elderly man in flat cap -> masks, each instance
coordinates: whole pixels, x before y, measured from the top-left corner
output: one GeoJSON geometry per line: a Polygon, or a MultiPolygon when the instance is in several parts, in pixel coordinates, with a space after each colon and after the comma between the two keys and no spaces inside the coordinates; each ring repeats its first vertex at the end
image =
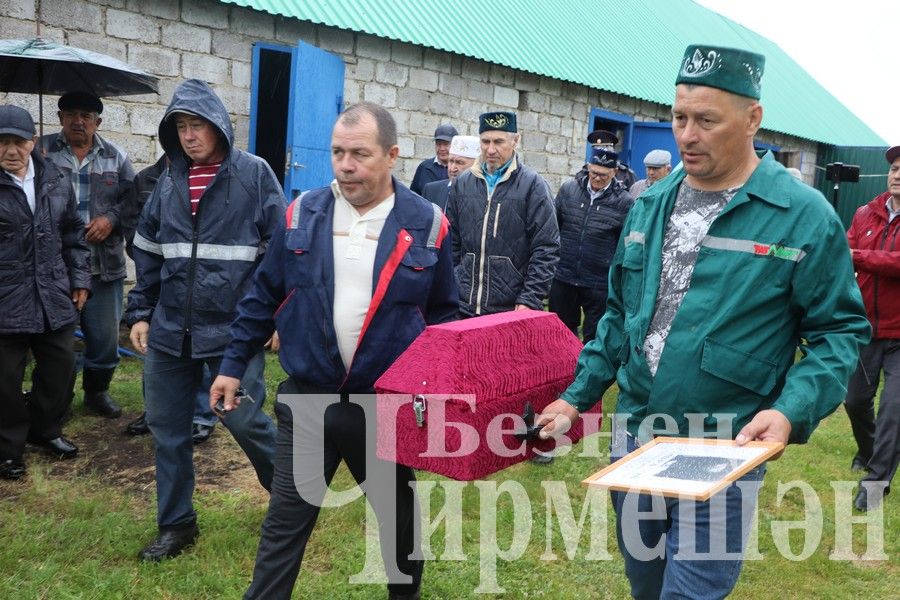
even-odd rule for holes
{"type": "Polygon", "coordinates": [[[625,187],[616,179],[617,153],[608,149],[594,148],[584,176],[580,173],[562,185],[555,199],[556,214],[560,233],[560,259],[550,292],[549,307],[574,334],[578,335],[578,330],[583,320],[582,335],[585,344],[594,338],[597,324],[606,307],[608,273],[625,219],[633,201],[625,187]]]}
{"type": "Polygon", "coordinates": [[[449,197],[450,188],[460,174],[471,167],[480,153],[480,139],[476,136],[454,136],[451,141],[447,166],[448,178],[430,183],[425,186],[421,195],[445,211],[449,197]]]}
{"type": "Polygon", "coordinates": [[[409,188],[417,194],[422,194],[425,185],[432,182],[442,180],[447,178],[449,151],[451,139],[459,133],[455,127],[449,124],[442,124],[437,127],[434,133],[435,156],[424,160],[419,164],[409,188]]]}
{"type": "Polygon", "coordinates": [[[84,225],[78,213],[73,190],[61,183],[59,171],[35,149],[35,131],[33,119],[26,109],[4,104],[0,109],[0,479],[19,479],[25,475],[24,449],[27,439],[61,458],[74,457],[78,449],[62,435],[62,425],[69,392],[67,375],[74,367],[72,336],[90,287],[89,252],[84,237],[84,225]],[[35,358],[30,399],[26,404],[22,389],[28,351],[35,358]]]}
{"type": "Polygon", "coordinates": [[[103,104],[96,95],[85,92],[70,92],[60,97],[58,104],[62,132],[45,136],[40,141],[48,159],[54,163],[64,175],[66,184],[74,190],[80,213],[85,224],[85,235],[91,251],[92,295],[81,314],[80,325],[84,338],[82,382],[84,406],[91,412],[109,418],[118,418],[122,410],[109,395],[109,385],[119,361],[118,336],[123,304],[123,284],[126,273],[125,240],[127,232],[135,227],[137,215],[137,202],[133,186],[135,175],[130,159],[119,146],[101,137],[97,132],[102,120],[103,104]]]}
{"type": "MultiPolygon", "coordinates": [[[[610,458],[616,461],[656,434],[725,438],[740,447],[754,440],[785,444],[806,442],[821,419],[839,407],[861,345],[869,340],[870,332],[842,224],[822,194],[792,177],[768,152],[757,156],[753,143],[764,113],[758,99],[765,57],[745,50],[698,45],[688,47],[678,72],[673,110],[673,131],[685,168],[651,187],[637,199],[628,216],[611,269],[608,305],[593,341],[586,345],[579,359],[573,384],[539,418],[544,436],[558,436],[616,380],[619,388],[610,458]]],[[[765,469],[763,463],[705,502],[622,492],[612,492],[618,538],[634,598],[725,598],[735,586],[765,469]]]]}
{"type": "Polygon", "coordinates": [[[647,177],[636,182],[630,187],[629,191],[634,198],[638,196],[657,181],[668,175],[671,171],[671,152],[660,149],[653,149],[644,157],[644,164],[647,175],[647,177]]]}
{"type": "Polygon", "coordinates": [[[521,162],[516,152],[519,139],[515,114],[510,112],[488,112],[479,118],[480,160],[458,177],[450,192],[446,213],[451,225],[454,262],[459,289],[459,307],[462,318],[513,310],[530,309],[542,310],[559,260],[559,233],[549,186],[543,178],[521,162]]]}

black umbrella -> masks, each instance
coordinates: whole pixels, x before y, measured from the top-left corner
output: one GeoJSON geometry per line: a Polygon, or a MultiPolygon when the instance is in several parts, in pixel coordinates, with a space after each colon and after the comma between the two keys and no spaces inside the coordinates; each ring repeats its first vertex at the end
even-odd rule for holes
{"type": "Polygon", "coordinates": [[[39,38],[0,40],[0,91],[39,94],[40,127],[43,123],[42,98],[43,93],[61,95],[70,91],[80,91],[91,92],[100,97],[158,93],[157,78],[112,57],[72,46],[63,45],[39,38]]]}

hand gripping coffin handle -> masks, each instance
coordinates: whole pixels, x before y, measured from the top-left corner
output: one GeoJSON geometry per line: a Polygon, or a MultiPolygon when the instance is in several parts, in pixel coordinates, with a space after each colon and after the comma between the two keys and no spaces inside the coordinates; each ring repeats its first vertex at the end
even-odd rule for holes
{"type": "Polygon", "coordinates": [[[514,435],[518,440],[538,440],[542,426],[534,424],[535,420],[535,415],[532,404],[530,402],[526,402],[522,417],[525,425],[525,431],[516,432],[514,435]]]}
{"type": "Polygon", "coordinates": [[[426,402],[425,395],[419,394],[414,397],[413,406],[413,410],[415,414],[417,426],[419,427],[423,427],[425,422],[426,402]]]}

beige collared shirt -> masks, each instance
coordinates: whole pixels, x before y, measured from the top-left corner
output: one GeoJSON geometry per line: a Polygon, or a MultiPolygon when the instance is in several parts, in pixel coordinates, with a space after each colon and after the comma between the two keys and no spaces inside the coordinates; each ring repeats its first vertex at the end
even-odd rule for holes
{"type": "Polygon", "coordinates": [[[333,325],[337,338],[339,350],[345,368],[349,369],[373,294],[374,263],[379,237],[387,217],[394,205],[395,197],[394,193],[362,216],[342,195],[335,180],[331,185],[335,200],[333,227],[333,246],[335,283],[333,311],[333,325]]]}

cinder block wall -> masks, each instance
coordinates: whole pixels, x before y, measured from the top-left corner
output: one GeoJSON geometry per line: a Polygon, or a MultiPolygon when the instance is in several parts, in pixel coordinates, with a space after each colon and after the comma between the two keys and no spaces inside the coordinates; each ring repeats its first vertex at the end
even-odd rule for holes
{"type": "MultiPolygon", "coordinates": [[[[280,17],[210,0],[41,0],[41,35],[45,38],[108,54],[160,77],[160,94],[106,99],[101,134],[125,148],[138,169],[153,162],[161,151],[156,140],[157,125],[177,83],[193,76],[210,82],[232,113],[238,147],[248,147],[252,42],[262,41],[293,46],[299,39],[341,56],[346,65],[344,99],[347,104],[365,99],[388,107],[398,122],[400,157],[395,175],[408,184],[419,161],[433,155],[432,133],[438,124],[449,121],[463,134],[477,134],[477,116],[488,109],[517,111],[522,140],[521,151],[524,161],[546,177],[554,191],[582,165],[590,109],[594,107],[635,116],[636,120],[668,121],[670,107],[496,65],[455,54],[280,17]]],[[[36,2],[32,0],[0,0],[0,30],[3,38],[34,38],[36,29],[36,2]]],[[[796,160],[807,181],[813,182],[817,143],[765,131],[759,139],[797,153],[796,160]]],[[[55,95],[44,97],[44,131],[58,130],[55,95]]],[[[18,94],[0,94],[0,102],[16,103],[29,109],[37,120],[37,97],[18,94]]]]}

